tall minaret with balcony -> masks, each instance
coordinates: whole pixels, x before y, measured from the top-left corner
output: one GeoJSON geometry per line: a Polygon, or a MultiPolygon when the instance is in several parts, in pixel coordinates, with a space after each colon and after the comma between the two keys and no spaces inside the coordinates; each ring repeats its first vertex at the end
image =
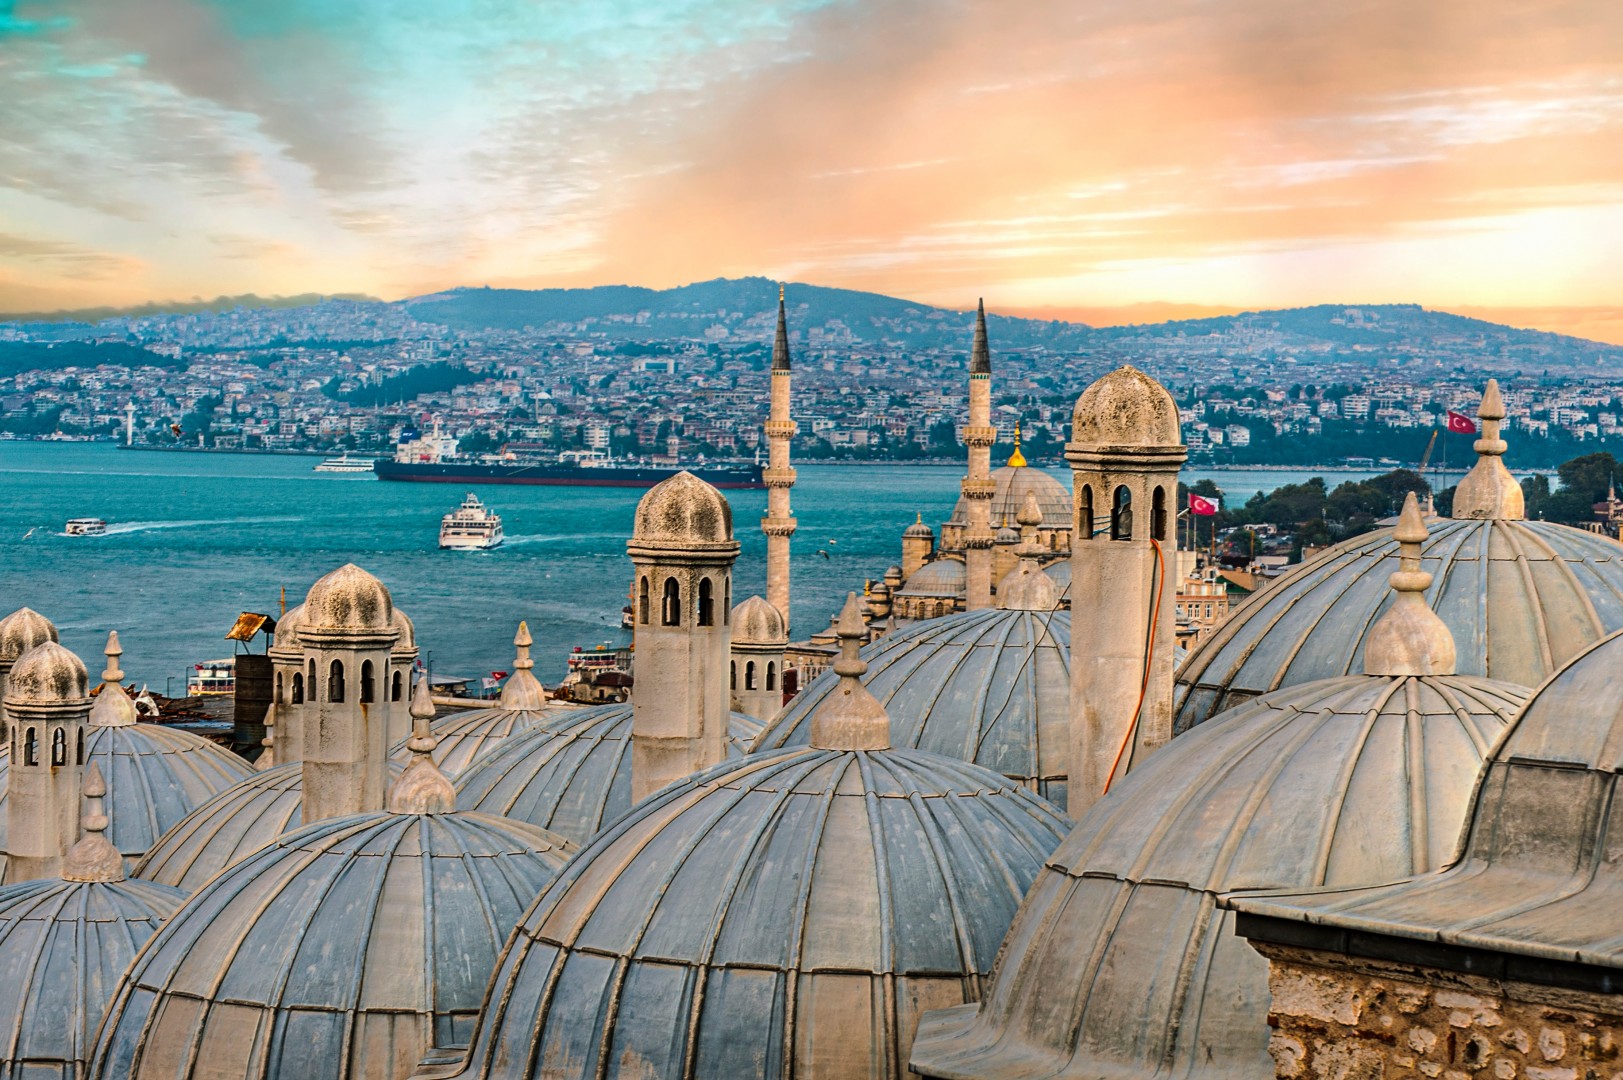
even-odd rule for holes
{"type": "Polygon", "coordinates": [[[991,422],[990,401],[991,367],[984,308],[982,301],[978,305],[969,371],[969,417],[962,436],[968,449],[968,471],[960,489],[967,506],[967,525],[964,536],[968,610],[980,610],[992,607],[992,560],[995,537],[991,521],[991,501],[995,493],[990,464],[990,451],[997,434],[991,422]]]}
{"type": "Polygon", "coordinates": [[[791,511],[790,492],[797,476],[790,464],[790,446],[797,429],[791,418],[791,366],[786,319],[784,288],[780,285],[778,314],[771,369],[770,416],[763,430],[769,444],[769,462],[763,478],[768,490],[768,510],[760,525],[767,539],[767,599],[782,616],[786,634],[790,623],[790,542],[798,524],[791,511]]]}

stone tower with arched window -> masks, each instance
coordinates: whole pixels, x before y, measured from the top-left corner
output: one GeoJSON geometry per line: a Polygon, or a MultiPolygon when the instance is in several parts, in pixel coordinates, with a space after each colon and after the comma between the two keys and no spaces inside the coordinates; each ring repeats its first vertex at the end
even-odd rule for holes
{"type": "Polygon", "coordinates": [[[1069,812],[1078,818],[1134,760],[1170,740],[1174,658],[1176,534],[1174,522],[1178,475],[1186,456],[1175,402],[1161,384],[1132,366],[1124,366],[1095,381],[1077,401],[1066,457],[1073,470],[1072,622],[1072,759],[1069,812]]]}
{"type": "Polygon", "coordinates": [[[303,795],[302,812],[304,824],[331,817],[382,811],[389,779],[390,709],[387,692],[392,680],[391,655],[400,635],[389,592],[377,578],[354,564],[347,564],[319,579],[308,592],[298,633],[306,664],[302,726],[303,795]]]}
{"type": "Polygon", "coordinates": [[[277,706],[269,750],[272,758],[278,764],[290,764],[302,760],[302,720],[308,698],[305,654],[298,635],[303,619],[304,607],[299,605],[284,612],[274,629],[274,643],[266,650],[272,664],[273,680],[273,700],[277,706]]]}
{"type": "Polygon", "coordinates": [[[7,808],[6,861],[4,878],[7,883],[57,877],[64,856],[77,839],[85,748],[85,729],[91,707],[87,669],[77,656],[54,641],[45,640],[18,657],[9,674],[4,704],[11,721],[7,808]]]}
{"type": "Polygon", "coordinates": [[[730,631],[731,661],[729,675],[732,709],[770,724],[783,706],[782,677],[785,651],[789,640],[786,624],[777,607],[758,596],[750,596],[732,611],[730,631]]]}
{"type": "Polygon", "coordinates": [[[634,623],[635,666],[632,787],[636,801],[692,773],[725,760],[729,705],[729,668],[732,569],[741,545],[734,539],[730,506],[718,490],[685,470],[649,490],[639,502],[628,552],[635,566],[636,616],[634,623]]]}

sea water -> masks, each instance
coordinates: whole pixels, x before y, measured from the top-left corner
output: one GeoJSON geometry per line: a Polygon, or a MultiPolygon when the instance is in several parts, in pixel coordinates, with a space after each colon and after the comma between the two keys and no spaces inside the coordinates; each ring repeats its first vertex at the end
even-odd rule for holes
{"type": "MultiPolygon", "coordinates": [[[[632,572],[625,550],[639,489],[483,485],[472,489],[503,521],[507,542],[490,551],[439,551],[439,521],[466,493],[455,485],[381,482],[367,474],[315,473],[309,456],[124,450],[109,444],[0,442],[0,615],[26,604],[55,621],[65,645],[83,657],[95,680],[107,631],[120,631],[126,678],[178,696],[193,664],[230,655],[238,646],[223,637],[242,610],[279,615],[283,589],[292,608],[320,574],[352,561],[377,575],[416,625],[419,645],[436,674],[477,679],[511,669],[515,626],[526,619],[535,640],[536,673],[548,683],[562,678],[569,649],[630,641],[618,624],[632,572]],[[62,526],[73,517],[96,517],[109,523],[104,537],[65,537],[62,526]]],[[[960,466],[801,465],[791,501],[799,524],[792,552],[793,631],[800,638],[826,626],[845,596],[900,560],[900,533],[919,514],[936,526],[952,513],[962,473],[960,466]]],[[[741,551],[734,582],[735,601],[764,591],[764,491],[729,491],[741,551]]],[[[1213,475],[1234,506],[1254,492],[1316,475],[1310,471],[1276,470],[1209,474],[1190,469],[1185,478],[1213,475]]],[[[1330,484],[1371,474],[1333,473],[1330,484]]],[[[1051,470],[1069,487],[1066,469],[1051,470]]]]}

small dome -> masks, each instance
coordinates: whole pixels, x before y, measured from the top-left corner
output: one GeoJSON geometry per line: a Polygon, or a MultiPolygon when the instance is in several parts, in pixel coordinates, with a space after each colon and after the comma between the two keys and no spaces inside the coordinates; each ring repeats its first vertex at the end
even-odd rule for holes
{"type": "Polygon", "coordinates": [[[300,634],[312,630],[387,631],[394,627],[393,606],[389,590],[374,576],[351,562],[323,576],[310,588],[305,601],[300,634]]]}
{"type": "MultiPolygon", "coordinates": [[[[190,894],[218,874],[301,824],[303,776],[301,763],[296,762],[253,773],[200,805],[169,829],[132,869],[132,876],[177,887],[190,894]]],[[[403,766],[390,762],[391,776],[398,776],[403,766]]]]}
{"type": "Polygon", "coordinates": [[[731,508],[726,499],[716,488],[687,471],[681,471],[650,489],[639,502],[635,512],[633,542],[704,543],[725,543],[733,541],[731,508]]]}
{"type": "MultiPolygon", "coordinates": [[[[555,707],[531,710],[498,708],[454,712],[436,721],[431,729],[438,742],[431,754],[434,763],[452,777],[466,770],[512,738],[534,731],[548,722],[551,714],[560,710],[555,707]]],[[[403,766],[412,757],[407,738],[399,741],[391,749],[391,759],[403,766]]]]}
{"type": "Polygon", "coordinates": [[[23,607],[0,620],[0,665],[9,665],[35,646],[47,641],[55,642],[59,640],[56,627],[46,618],[30,608],[23,607]]]}
{"type": "Polygon", "coordinates": [[[415,629],[413,621],[405,612],[398,608],[393,608],[393,625],[400,635],[393,649],[395,653],[416,649],[415,629]]]}
{"type": "Polygon", "coordinates": [[[137,951],[186,898],[179,890],[143,881],[79,882],[47,879],[27,881],[0,888],[0,979],[7,990],[0,998],[0,1030],[5,1031],[5,1049],[0,1055],[10,1075],[82,1077],[94,1050],[96,1033],[114,991],[137,951]]]}
{"type": "MultiPolygon", "coordinates": [[[[992,521],[1017,521],[1029,497],[1034,499],[1042,515],[1041,527],[1052,529],[1070,529],[1072,525],[1073,502],[1069,488],[1057,478],[1042,469],[1028,466],[1004,466],[992,471],[994,493],[988,512],[992,521]]],[[[959,525],[968,525],[968,500],[960,496],[954,508],[951,523],[959,525]]]]}
{"type": "Polygon", "coordinates": [[[300,650],[299,631],[304,620],[305,606],[301,604],[287,610],[277,623],[274,633],[274,644],[269,652],[296,652],[300,650]]]}
{"type": "MultiPolygon", "coordinates": [[[[97,763],[106,781],[106,804],[111,823],[106,835],[130,864],[139,859],[155,846],[161,837],[189,814],[235,784],[255,775],[251,763],[192,733],[159,725],[136,724],[116,727],[86,726],[86,763],[97,763]]],[[[0,755],[0,848],[7,848],[10,754],[0,755]]]]}
{"type": "MultiPolygon", "coordinates": [[[[1422,569],[1434,576],[1425,600],[1453,633],[1458,672],[1535,687],[1567,660],[1623,624],[1623,546],[1605,536],[1543,521],[1495,520],[1434,520],[1422,548],[1422,569]]],[[[1339,543],[1262,589],[1235,608],[1226,622],[1195,649],[1178,673],[1173,728],[1178,733],[1257,694],[1318,679],[1364,671],[1367,632],[1394,601],[1388,578],[1398,567],[1399,542],[1390,528],[1339,543]]]]}
{"type": "Polygon", "coordinates": [[[460,1077],[523,1076],[625,1080],[635,1077],[904,1076],[911,1034],[922,1010],[978,996],[1020,897],[1066,829],[1065,819],[1028,793],[975,766],[911,750],[849,751],[802,748],[719,766],[651,796],[576,855],[534,904],[512,936],[460,1077]]]}
{"type": "MultiPolygon", "coordinates": [[[[583,844],[633,806],[631,778],[633,707],[628,703],[573,710],[559,710],[545,717],[541,727],[506,740],[489,754],[483,755],[456,778],[458,809],[485,812],[528,822],[583,844]]],[[[728,757],[740,757],[761,731],[760,721],[735,711],[729,721],[728,757]]]]}
{"type": "Polygon", "coordinates": [[[915,571],[907,580],[900,591],[901,594],[960,597],[965,594],[967,579],[965,564],[960,560],[948,558],[939,558],[927,563],[915,571]]]}
{"type": "MultiPolygon", "coordinates": [[[[868,666],[865,684],[888,712],[892,743],[967,761],[1004,775],[1064,809],[1070,752],[1070,613],[991,609],[947,615],[889,633],[860,651],[868,666]]],[[[811,681],[751,747],[758,753],[809,743],[812,713],[839,686],[839,677],[830,669],[811,681]]]]}
{"type": "Polygon", "coordinates": [[[1124,365],[1093,382],[1078,399],[1073,414],[1072,443],[1095,447],[1178,446],[1182,443],[1177,406],[1170,394],[1157,380],[1131,365],[1124,365]]]}
{"type": "Polygon", "coordinates": [[[788,636],[783,618],[774,605],[759,596],[751,596],[735,607],[731,615],[732,631],[732,641],[734,645],[779,645],[787,643],[788,636]]]}
{"type": "Polygon", "coordinates": [[[509,929],[557,872],[571,847],[540,829],[483,815],[377,813],[323,820],[285,835],[211,880],[174,914],[132,964],[110,1006],[90,1076],[110,1080],[174,1073],[172,1054],[180,1047],[205,1047],[211,1075],[271,1078],[404,1077],[432,1047],[465,1044],[509,929]]]}
{"type": "Polygon", "coordinates": [[[1390,677],[1358,675],[1306,684],[1254,700],[1160,749],[1085,814],[1033,885],[1010,931],[999,969],[981,1004],[931,1014],[921,1026],[912,1061],[919,1072],[939,1077],[1071,1076],[1268,1077],[1268,964],[1233,933],[1233,914],[1215,910],[1215,897],[1224,891],[1378,883],[1435,868],[1451,857],[1485,755],[1528,693],[1523,687],[1457,676],[1390,677]]]}
{"type": "Polygon", "coordinates": [[[1021,538],[1018,530],[1005,524],[996,532],[994,540],[997,544],[1010,545],[1018,544],[1021,538]]]}
{"type": "Polygon", "coordinates": [[[53,640],[46,640],[36,645],[18,658],[9,675],[6,690],[6,703],[35,705],[74,704],[89,704],[88,673],[84,664],[76,655],[53,640]]]}
{"type": "Polygon", "coordinates": [[[918,520],[904,530],[903,537],[907,539],[920,539],[933,540],[935,534],[931,526],[922,522],[921,515],[918,520]]]}

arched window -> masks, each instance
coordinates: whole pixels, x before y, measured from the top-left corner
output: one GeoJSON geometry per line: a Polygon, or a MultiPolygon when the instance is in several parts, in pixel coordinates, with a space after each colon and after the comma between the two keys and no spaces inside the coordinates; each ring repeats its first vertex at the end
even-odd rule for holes
{"type": "Polygon", "coordinates": [[[302,704],[304,701],[304,678],[302,673],[294,673],[291,684],[291,704],[302,704]]]}
{"type": "Polygon", "coordinates": [[[746,691],[752,691],[756,689],[756,663],[752,660],[746,663],[745,674],[745,687],[746,691]]]}
{"type": "Polygon", "coordinates": [[[63,766],[68,763],[67,754],[67,742],[65,732],[61,727],[55,729],[52,735],[51,758],[51,766],[63,766]]]}
{"type": "Polygon", "coordinates": [[[700,580],[698,592],[697,613],[697,625],[702,626],[714,626],[714,608],[713,585],[710,577],[705,577],[700,580]]]}
{"type": "Polygon", "coordinates": [[[329,672],[329,681],[328,702],[341,703],[345,700],[344,673],[342,662],[336,659],[331,662],[329,672]]]}
{"type": "Polygon", "coordinates": [[[1153,539],[1163,542],[1167,539],[1167,512],[1165,490],[1158,485],[1152,492],[1151,527],[1151,535],[1153,539]]]}
{"type": "Polygon", "coordinates": [[[1110,539],[1115,540],[1130,540],[1133,532],[1133,516],[1131,491],[1127,486],[1122,485],[1115,488],[1111,518],[1110,539]]]}
{"type": "Polygon", "coordinates": [[[360,678],[360,693],[359,702],[364,703],[373,703],[375,699],[375,690],[374,667],[372,660],[364,660],[361,667],[360,678]]]}
{"type": "Polygon", "coordinates": [[[765,690],[770,691],[777,689],[776,682],[776,668],[774,662],[768,661],[766,669],[766,677],[765,690]]]}
{"type": "Polygon", "coordinates": [[[731,602],[730,577],[725,577],[724,585],[723,625],[728,625],[730,621],[731,602]]]}
{"type": "Polygon", "coordinates": [[[647,576],[642,576],[639,582],[638,589],[638,603],[637,622],[641,625],[648,625],[650,620],[649,582],[647,576]]]}
{"type": "Polygon", "coordinates": [[[274,699],[277,704],[285,704],[286,700],[284,696],[284,681],[283,674],[278,672],[275,677],[275,682],[274,699]]]}
{"type": "Polygon", "coordinates": [[[403,694],[403,676],[401,672],[397,670],[392,674],[391,700],[397,702],[402,700],[403,694]]]}
{"type": "Polygon", "coordinates": [[[1091,485],[1084,485],[1082,491],[1081,505],[1079,509],[1080,540],[1091,540],[1094,536],[1094,510],[1093,493],[1091,485]]]}
{"type": "Polygon", "coordinates": [[[81,727],[78,732],[77,737],[77,745],[76,749],[77,757],[77,764],[83,765],[85,761],[85,736],[84,729],[81,727]]]}
{"type": "Polygon", "coordinates": [[[307,693],[310,701],[319,701],[317,683],[317,670],[316,661],[312,658],[308,663],[307,693]]]}
{"type": "Polygon", "coordinates": [[[38,764],[38,741],[35,727],[28,727],[24,739],[24,765],[33,766],[38,764]]]}
{"type": "Polygon", "coordinates": [[[665,626],[679,626],[681,622],[681,610],[680,587],[675,577],[667,577],[662,587],[662,615],[661,624],[665,626]]]}
{"type": "Polygon", "coordinates": [[[730,690],[737,691],[737,665],[735,660],[730,663],[730,690]]]}

